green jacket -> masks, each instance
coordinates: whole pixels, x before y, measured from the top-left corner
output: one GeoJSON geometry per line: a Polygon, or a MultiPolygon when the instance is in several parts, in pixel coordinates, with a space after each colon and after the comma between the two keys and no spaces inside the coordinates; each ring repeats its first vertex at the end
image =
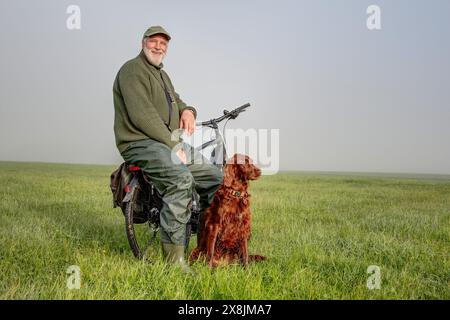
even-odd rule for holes
{"type": "Polygon", "coordinates": [[[140,54],[135,58],[126,62],[120,69],[115,79],[113,87],[113,95],[115,112],[114,129],[116,144],[120,152],[123,152],[131,142],[149,138],[163,143],[172,148],[179,142],[171,140],[171,132],[179,127],[179,121],[182,110],[189,109],[193,111],[196,118],[196,109],[186,105],[175,91],[171,81],[166,72],[162,70],[163,65],[155,66],[147,60],[142,49],[140,54]],[[171,130],[167,128],[166,124],[169,120],[169,108],[161,75],[164,77],[164,81],[172,101],[172,114],[169,126],[171,130]]]}

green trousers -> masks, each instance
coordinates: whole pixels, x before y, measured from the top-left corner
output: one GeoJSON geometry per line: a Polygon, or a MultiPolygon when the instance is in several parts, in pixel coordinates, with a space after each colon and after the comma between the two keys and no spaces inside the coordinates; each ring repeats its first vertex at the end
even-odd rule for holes
{"type": "Polygon", "coordinates": [[[138,166],[148,175],[161,195],[162,195],[163,205],[160,215],[161,227],[161,242],[181,245],[185,245],[185,237],[186,225],[190,218],[190,211],[187,206],[191,200],[194,187],[200,197],[200,206],[203,211],[211,204],[214,194],[222,182],[223,176],[221,171],[207,160],[197,151],[186,144],[183,144],[188,160],[186,165],[179,162],[177,157],[167,145],[151,139],[147,139],[134,142],[127,147],[121,154],[125,161],[138,166]]]}

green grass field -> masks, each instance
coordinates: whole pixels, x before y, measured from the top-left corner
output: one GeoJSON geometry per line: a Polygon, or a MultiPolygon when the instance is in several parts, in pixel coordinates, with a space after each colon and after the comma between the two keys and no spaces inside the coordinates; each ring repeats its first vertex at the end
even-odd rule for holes
{"type": "MultiPolygon", "coordinates": [[[[200,264],[193,265],[196,276],[182,275],[177,269],[167,266],[158,259],[152,264],[137,261],[132,254],[125,235],[124,220],[120,209],[113,209],[109,185],[109,175],[114,168],[106,166],[0,162],[0,299],[450,299],[450,177],[409,177],[284,173],[272,176],[265,176],[251,185],[253,216],[253,235],[250,245],[250,252],[267,255],[270,260],[244,269],[238,266],[221,267],[213,271],[200,264]],[[77,264],[81,271],[81,288],[69,290],[67,286],[67,267],[77,264]],[[369,289],[367,268],[372,265],[378,266],[381,273],[380,289],[369,289]]],[[[195,237],[190,245],[195,245],[195,237]]]]}

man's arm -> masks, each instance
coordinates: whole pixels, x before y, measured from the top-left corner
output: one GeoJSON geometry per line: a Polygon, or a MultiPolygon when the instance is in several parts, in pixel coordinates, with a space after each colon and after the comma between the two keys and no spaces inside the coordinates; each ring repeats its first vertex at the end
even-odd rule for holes
{"type": "Polygon", "coordinates": [[[191,110],[193,112],[194,118],[197,118],[197,112],[195,108],[191,106],[187,106],[181,99],[178,94],[174,91],[174,93],[176,100],[177,104],[179,107],[179,111],[180,117],[183,112],[183,111],[187,110],[191,110]]]}
{"type": "Polygon", "coordinates": [[[146,135],[150,138],[165,144],[172,149],[178,142],[171,140],[171,134],[161,118],[158,112],[151,102],[149,94],[149,82],[145,75],[129,70],[125,70],[119,74],[120,88],[128,114],[132,123],[146,135]]]}

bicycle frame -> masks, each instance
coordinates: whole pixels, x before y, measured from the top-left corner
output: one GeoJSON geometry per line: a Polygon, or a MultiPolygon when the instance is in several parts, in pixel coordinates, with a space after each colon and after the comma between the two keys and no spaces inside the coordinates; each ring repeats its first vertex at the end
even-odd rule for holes
{"type": "Polygon", "coordinates": [[[215,147],[212,152],[210,160],[212,164],[216,165],[220,170],[223,170],[223,167],[227,158],[227,154],[226,145],[223,137],[220,131],[217,123],[214,123],[213,127],[215,135],[215,138],[202,144],[201,146],[195,148],[195,150],[200,151],[206,149],[207,147],[215,145],[215,147]]]}

